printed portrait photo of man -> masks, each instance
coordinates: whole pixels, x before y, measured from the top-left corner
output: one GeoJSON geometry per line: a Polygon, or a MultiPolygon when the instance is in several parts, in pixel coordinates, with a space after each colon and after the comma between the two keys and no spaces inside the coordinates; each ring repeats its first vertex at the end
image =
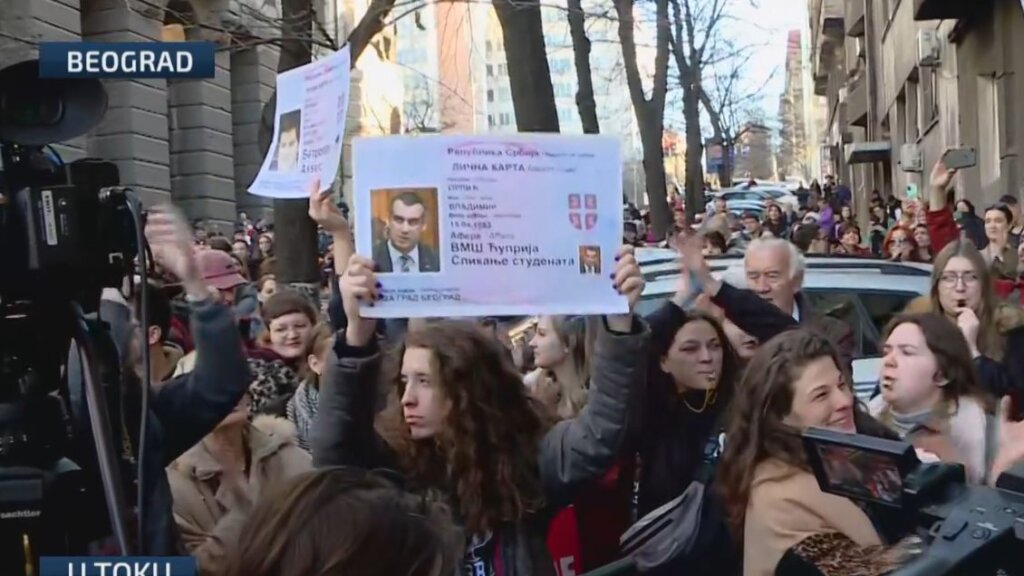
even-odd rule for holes
{"type": "Polygon", "coordinates": [[[276,153],[270,169],[274,171],[285,172],[295,171],[298,167],[301,129],[301,110],[295,110],[282,114],[279,120],[280,125],[276,153]]]}
{"type": "Polygon", "coordinates": [[[424,198],[417,192],[407,191],[399,194],[391,200],[384,232],[385,238],[374,246],[373,257],[379,273],[405,273],[436,272],[440,270],[438,254],[432,248],[424,243],[424,232],[430,224],[437,225],[437,215],[431,213],[424,198]]]}
{"type": "Polygon", "coordinates": [[[599,246],[581,246],[579,250],[580,262],[580,274],[586,275],[591,274],[601,274],[601,251],[599,246]]]}

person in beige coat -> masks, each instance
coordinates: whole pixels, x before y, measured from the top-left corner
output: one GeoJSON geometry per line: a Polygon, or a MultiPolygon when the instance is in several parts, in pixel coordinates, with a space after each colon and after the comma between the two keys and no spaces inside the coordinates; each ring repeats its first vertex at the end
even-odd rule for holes
{"type": "Polygon", "coordinates": [[[250,423],[247,418],[249,401],[247,395],[232,414],[198,444],[174,461],[167,469],[173,500],[173,514],[187,551],[197,559],[201,574],[216,574],[222,569],[228,545],[236,540],[253,504],[276,487],[312,468],[310,455],[299,447],[294,426],[287,420],[269,416],[260,416],[250,423]]]}

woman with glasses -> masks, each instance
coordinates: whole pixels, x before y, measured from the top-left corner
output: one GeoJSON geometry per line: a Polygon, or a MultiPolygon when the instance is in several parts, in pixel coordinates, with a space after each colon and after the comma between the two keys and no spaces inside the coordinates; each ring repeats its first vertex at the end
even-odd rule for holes
{"type": "Polygon", "coordinates": [[[1024,313],[1019,307],[1002,301],[996,296],[989,266],[980,252],[970,241],[958,241],[946,246],[935,257],[929,294],[914,300],[908,305],[907,312],[934,312],[945,316],[957,324],[965,337],[978,374],[982,389],[997,398],[1010,394],[1020,394],[1024,387],[1024,313]]]}
{"type": "MultiPolygon", "coordinates": [[[[465,573],[510,576],[551,575],[555,569],[545,541],[552,512],[572,501],[581,487],[603,476],[615,463],[625,442],[633,391],[644,388],[649,333],[645,325],[631,314],[604,317],[598,323],[587,404],[575,418],[553,423],[549,413],[531,397],[502,345],[473,323],[447,321],[411,327],[386,367],[375,334],[377,321],[361,317],[360,307],[377,301],[380,288],[371,259],[353,255],[339,282],[348,323],[328,357],[312,439],[314,463],[317,467],[347,465],[369,468],[389,467],[400,471],[416,492],[436,495],[449,502],[465,532],[463,563],[465,573]],[[381,376],[393,392],[385,410],[376,413],[376,393],[381,376]]],[[[608,288],[626,296],[632,311],[645,284],[630,246],[621,248],[608,288]]]]}

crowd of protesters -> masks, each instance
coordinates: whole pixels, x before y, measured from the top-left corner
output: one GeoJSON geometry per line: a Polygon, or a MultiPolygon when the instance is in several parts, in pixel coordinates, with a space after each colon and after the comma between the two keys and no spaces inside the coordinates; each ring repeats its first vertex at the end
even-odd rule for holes
{"type": "Polygon", "coordinates": [[[155,260],[145,327],[136,326],[141,306],[112,289],[104,293],[103,313],[116,339],[127,378],[142,382],[140,349],[150,357],[152,445],[141,451],[126,432],[123,458],[150,458],[152,471],[166,469],[144,498],[151,555],[193,554],[203,575],[258,576],[570,576],[619,561],[621,536],[637,519],[697,501],[696,513],[673,514],[669,530],[686,546],[672,557],[636,559],[652,575],[764,576],[776,573],[883,574],[920,552],[915,526],[885,508],[822,492],[806,460],[799,434],[811,426],[911,442],[923,460],[963,464],[970,484],[993,484],[1001,473],[1024,461],[1024,426],[1017,411],[1024,396],[1024,311],[1010,296],[1019,286],[1022,214],[1012,197],[976,216],[972,205],[947,193],[953,173],[940,164],[933,170],[928,197],[917,203],[871,198],[871,230],[863,236],[855,221],[850,190],[832,180],[812,185],[799,212],[772,202],[763,220],[718,205],[696,231],[681,218],[664,243],[649,237],[642,214],[628,205],[625,239],[607,286],[627,299],[631,313],[605,317],[542,316],[524,342],[511,343],[501,319],[376,321],[360,315],[387,284],[370,255],[355,253],[348,217],[329,197],[311,192],[308,213],[318,226],[322,281],[311,292],[277,283],[273,228],[242,216],[231,239],[188,224],[173,208],[157,208],[148,216],[147,237],[155,260]],[[933,263],[931,288],[887,327],[877,393],[867,406],[857,401],[851,386],[852,329],[841,320],[815,312],[801,293],[806,253],[861,255],[933,263]],[[645,239],[678,251],[680,278],[676,294],[646,318],[632,313],[645,285],[634,251],[645,239]],[[725,284],[709,273],[708,255],[742,252],[747,286],[725,284]]]}

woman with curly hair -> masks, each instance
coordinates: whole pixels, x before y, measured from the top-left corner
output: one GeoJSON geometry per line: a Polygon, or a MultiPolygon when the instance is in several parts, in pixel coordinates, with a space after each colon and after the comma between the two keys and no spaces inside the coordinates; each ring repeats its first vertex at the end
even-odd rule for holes
{"type": "MultiPolygon", "coordinates": [[[[602,476],[616,461],[624,442],[632,393],[644,385],[648,335],[644,324],[630,315],[606,316],[596,337],[591,384],[587,404],[576,418],[552,423],[546,410],[533,400],[501,345],[476,325],[448,320],[409,329],[392,366],[382,372],[382,360],[375,335],[376,321],[361,317],[360,302],[373,303],[380,294],[372,260],[353,255],[340,282],[348,324],[328,358],[312,440],[315,466],[352,465],[367,468],[392,467],[402,472],[416,491],[440,496],[449,501],[466,533],[464,563],[467,573],[510,576],[554,575],[554,566],[545,542],[551,512],[571,501],[579,487],[602,476]],[[388,406],[376,417],[377,380],[382,375],[395,391],[388,406]]],[[[619,252],[611,289],[625,295],[632,310],[645,285],[630,246],[619,252]]]]}
{"type": "MultiPolygon", "coordinates": [[[[776,574],[886,575],[905,561],[912,541],[902,539],[914,528],[901,510],[863,503],[822,491],[806,457],[801,435],[810,427],[896,440],[900,437],[867,414],[854,397],[847,374],[840,371],[837,350],[824,336],[804,328],[785,332],[767,342],[753,357],[733,399],[728,419],[726,449],[718,470],[719,486],[734,534],[744,542],[743,572],[745,576],[769,576],[776,574]]],[[[1024,422],[1011,422],[1009,400],[1001,403],[1000,436],[992,468],[993,479],[1024,458],[1024,422]]]]}

